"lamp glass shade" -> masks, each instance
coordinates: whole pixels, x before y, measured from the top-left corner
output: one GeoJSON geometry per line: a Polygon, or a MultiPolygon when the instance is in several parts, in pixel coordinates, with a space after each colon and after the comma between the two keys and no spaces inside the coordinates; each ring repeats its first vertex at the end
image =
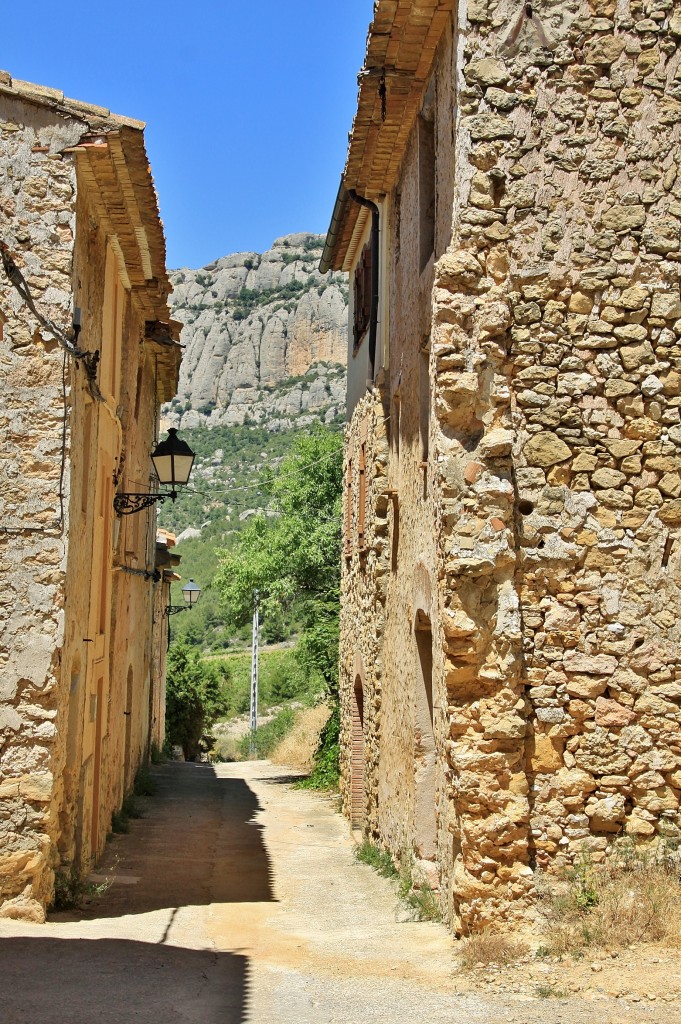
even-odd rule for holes
{"type": "Polygon", "coordinates": [[[160,442],[152,453],[151,458],[160,484],[172,487],[180,485],[186,485],[189,479],[195,455],[186,442],[179,438],[175,428],[170,428],[166,439],[160,442]]]}
{"type": "Polygon", "coordinates": [[[201,594],[201,588],[197,585],[193,579],[190,579],[181,590],[186,604],[192,606],[197,602],[201,594]]]}

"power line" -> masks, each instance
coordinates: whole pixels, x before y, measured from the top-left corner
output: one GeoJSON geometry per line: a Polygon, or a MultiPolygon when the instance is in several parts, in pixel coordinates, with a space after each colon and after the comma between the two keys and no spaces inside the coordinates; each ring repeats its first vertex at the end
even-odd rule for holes
{"type": "MultiPolygon", "coordinates": [[[[343,455],[343,449],[338,449],[330,453],[312,462],[300,465],[296,467],[296,472],[306,470],[320,464],[337,455],[343,455]]],[[[252,490],[263,486],[261,482],[243,485],[235,485],[234,487],[216,486],[214,490],[219,491],[234,492],[242,490],[252,490]]],[[[290,477],[294,475],[293,473],[278,473],[278,479],[290,477]]],[[[286,456],[281,457],[286,459],[286,456]]]]}

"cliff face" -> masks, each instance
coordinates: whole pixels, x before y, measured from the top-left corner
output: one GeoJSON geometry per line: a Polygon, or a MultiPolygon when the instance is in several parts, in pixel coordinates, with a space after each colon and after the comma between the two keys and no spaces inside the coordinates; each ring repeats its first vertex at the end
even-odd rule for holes
{"type": "Polygon", "coordinates": [[[277,239],[266,254],[242,253],[226,256],[197,271],[182,269],[170,274],[174,289],[170,300],[174,318],[184,323],[181,342],[185,346],[177,397],[164,410],[165,423],[187,429],[202,425],[239,425],[250,422],[263,423],[277,430],[319,419],[328,422],[344,414],[347,323],[347,282],[345,274],[320,275],[318,265],[325,236],[298,233],[277,239]]]}

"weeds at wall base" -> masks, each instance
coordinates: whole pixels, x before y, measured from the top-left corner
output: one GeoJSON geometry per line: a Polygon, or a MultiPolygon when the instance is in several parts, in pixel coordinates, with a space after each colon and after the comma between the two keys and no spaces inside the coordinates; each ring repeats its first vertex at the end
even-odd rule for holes
{"type": "Polygon", "coordinates": [[[485,930],[461,940],[461,946],[459,956],[463,967],[468,970],[480,967],[487,967],[491,965],[504,966],[509,966],[524,958],[529,953],[529,947],[522,941],[503,933],[485,930]]]}
{"type": "Polygon", "coordinates": [[[363,841],[355,850],[355,857],[358,862],[370,865],[380,876],[398,881],[397,892],[399,900],[410,912],[411,920],[437,922],[441,922],[441,914],[437,892],[428,885],[415,883],[413,878],[410,857],[405,856],[401,868],[397,868],[389,852],[380,848],[365,836],[363,841]]]}
{"type": "Polygon", "coordinates": [[[596,865],[586,849],[560,879],[548,881],[538,877],[537,884],[540,911],[543,917],[545,936],[542,948],[550,955],[583,956],[588,949],[609,948],[624,948],[636,943],[663,941],[671,945],[681,945],[681,857],[671,844],[662,842],[654,846],[639,846],[628,836],[614,843],[608,859],[596,865]]]}
{"type": "Polygon", "coordinates": [[[367,838],[365,837],[360,845],[354,851],[356,860],[371,867],[380,875],[387,878],[398,878],[398,872],[389,853],[381,849],[367,838]]]}
{"type": "Polygon", "coordinates": [[[53,900],[49,908],[49,912],[59,912],[77,910],[81,909],[84,900],[88,897],[102,896],[112,884],[112,878],[99,883],[87,883],[74,870],[69,871],[58,871],[55,876],[53,900]]]}

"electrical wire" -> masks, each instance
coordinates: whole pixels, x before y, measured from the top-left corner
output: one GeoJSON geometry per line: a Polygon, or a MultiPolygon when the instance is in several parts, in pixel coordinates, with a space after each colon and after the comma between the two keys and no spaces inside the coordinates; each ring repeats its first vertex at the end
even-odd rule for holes
{"type": "MultiPolygon", "coordinates": [[[[335,456],[344,454],[341,448],[329,453],[312,462],[301,465],[296,467],[296,472],[304,471],[322,463],[335,456]]],[[[212,489],[215,491],[222,491],[230,493],[243,490],[251,490],[263,487],[262,483],[254,483],[245,485],[235,485],[234,487],[222,486],[217,486],[212,489]]],[[[292,477],[294,473],[280,473],[277,479],[284,479],[292,477]]]]}
{"type": "Polygon", "coordinates": [[[103,401],[103,397],[99,389],[96,378],[99,359],[99,351],[89,352],[77,347],[76,342],[79,331],[79,326],[74,325],[73,338],[69,337],[56,325],[39,311],[24,276],[15,261],[6,242],[0,239],[0,257],[6,277],[43,328],[54,338],[67,354],[82,362],[88,381],[89,392],[95,400],[103,401]]]}

